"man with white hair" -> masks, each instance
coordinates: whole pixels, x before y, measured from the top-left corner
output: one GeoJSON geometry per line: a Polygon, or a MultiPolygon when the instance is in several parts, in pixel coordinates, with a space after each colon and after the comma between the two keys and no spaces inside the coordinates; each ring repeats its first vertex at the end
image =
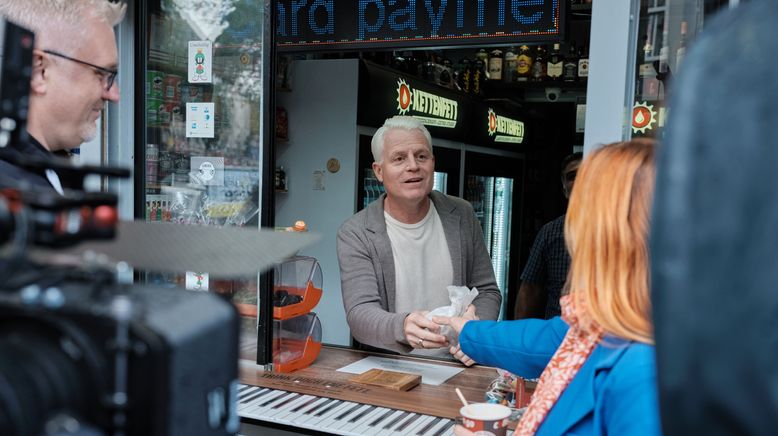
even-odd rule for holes
{"type": "MultiPolygon", "coordinates": [[[[9,20],[34,32],[35,37],[27,130],[30,136],[29,143],[12,145],[19,153],[35,156],[57,155],[67,157],[71,150],[94,138],[97,131],[96,123],[106,102],[119,102],[119,87],[116,81],[118,58],[114,28],[124,17],[126,4],[100,0],[0,0],[0,15],[9,20]]],[[[14,166],[8,162],[0,161],[0,171],[7,180],[12,178],[20,184],[49,188],[63,194],[63,182],[53,170],[31,172],[14,166]]]]}
{"type": "Polygon", "coordinates": [[[496,320],[499,313],[501,297],[479,223],[470,204],[464,200],[433,191],[434,161],[430,134],[421,122],[413,117],[397,116],[387,120],[374,136],[371,145],[374,161],[372,167],[376,176],[384,185],[386,193],[346,221],[338,232],[337,247],[341,276],[343,301],[352,336],[363,344],[395,352],[454,357],[466,364],[473,362],[456,347],[449,347],[437,324],[425,318],[427,311],[450,304],[447,285],[475,287],[480,291],[466,317],[496,320]]]}

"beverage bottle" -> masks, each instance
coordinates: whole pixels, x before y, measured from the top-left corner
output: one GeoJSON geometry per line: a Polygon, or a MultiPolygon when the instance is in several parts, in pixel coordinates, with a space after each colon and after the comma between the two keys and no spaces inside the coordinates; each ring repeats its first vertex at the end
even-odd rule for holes
{"type": "Polygon", "coordinates": [[[677,72],[686,54],[686,42],[687,24],[686,20],[681,23],[681,30],[679,46],[676,52],[676,62],[675,66],[677,72]]]}
{"type": "Polygon", "coordinates": [[[498,49],[494,49],[490,54],[488,66],[489,76],[489,80],[502,80],[503,68],[503,62],[502,51],[498,49]]]}
{"type": "Polygon", "coordinates": [[[579,49],[578,72],[577,70],[579,80],[584,81],[588,80],[589,61],[588,48],[588,43],[578,48],[579,49]]]}
{"type": "Polygon", "coordinates": [[[515,81],[515,76],[517,72],[517,56],[513,47],[511,47],[506,50],[504,57],[503,69],[502,76],[503,82],[507,83],[511,83],[515,81]]]}
{"type": "Polygon", "coordinates": [[[563,71],[563,60],[560,51],[560,44],[558,43],[553,44],[553,49],[548,59],[547,66],[547,76],[550,80],[555,81],[561,80],[563,71]]]}
{"type": "Polygon", "coordinates": [[[571,42],[568,48],[568,53],[564,60],[563,71],[563,81],[568,82],[573,82],[577,80],[578,62],[578,58],[576,52],[575,44],[571,42]]]}
{"type": "Polygon", "coordinates": [[[542,46],[537,46],[535,58],[532,65],[531,70],[531,77],[533,81],[542,81],[546,79],[547,73],[547,65],[545,57],[545,51],[542,46]]]}
{"type": "Polygon", "coordinates": [[[531,58],[529,47],[525,45],[522,45],[517,59],[517,81],[527,81],[530,76],[532,64],[532,56],[531,58]]]}
{"type": "Polygon", "coordinates": [[[659,68],[658,73],[662,74],[666,74],[669,70],[669,50],[668,35],[668,31],[665,29],[663,32],[662,46],[660,50],[659,57],[659,68]]]}
{"type": "Polygon", "coordinates": [[[477,95],[482,95],[482,87],[485,76],[484,62],[480,59],[476,59],[471,65],[471,90],[472,94],[477,95]]]}
{"type": "Polygon", "coordinates": [[[472,90],[472,76],[471,63],[469,59],[465,58],[460,60],[459,68],[458,83],[460,90],[466,93],[470,93],[472,90]]]}

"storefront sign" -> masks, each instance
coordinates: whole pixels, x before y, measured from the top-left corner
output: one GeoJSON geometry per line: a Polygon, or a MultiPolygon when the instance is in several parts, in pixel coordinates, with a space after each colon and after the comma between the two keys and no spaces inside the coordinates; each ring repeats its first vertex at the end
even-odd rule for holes
{"type": "Polygon", "coordinates": [[[632,127],[633,133],[643,133],[653,128],[652,124],[656,123],[657,119],[657,115],[652,105],[650,105],[646,102],[636,102],[636,103],[633,109],[632,120],[632,127]]]}
{"type": "Polygon", "coordinates": [[[348,48],[379,48],[479,44],[519,43],[533,41],[558,41],[563,39],[564,20],[566,0],[278,0],[277,4],[277,42],[281,50],[343,49],[348,48]]]}
{"type": "Polygon", "coordinates": [[[437,95],[433,93],[411,88],[404,79],[398,78],[397,82],[398,86],[397,90],[398,114],[413,116],[421,121],[426,125],[447,128],[456,128],[458,111],[458,102],[454,100],[437,95]]]}
{"type": "Polygon", "coordinates": [[[497,115],[492,108],[489,108],[487,117],[488,121],[488,125],[487,129],[489,136],[494,138],[494,142],[501,143],[508,143],[521,144],[524,139],[524,123],[504,116],[497,115]]]}

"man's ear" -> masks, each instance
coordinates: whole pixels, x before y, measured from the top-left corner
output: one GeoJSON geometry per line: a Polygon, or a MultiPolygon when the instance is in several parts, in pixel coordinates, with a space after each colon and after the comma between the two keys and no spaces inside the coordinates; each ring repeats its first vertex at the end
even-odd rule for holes
{"type": "Polygon", "coordinates": [[[31,93],[36,94],[45,94],[47,87],[49,75],[48,68],[49,64],[48,57],[40,50],[36,49],[33,50],[31,86],[31,93]]]}
{"type": "Polygon", "coordinates": [[[375,175],[378,180],[378,181],[383,183],[383,180],[382,169],[379,163],[375,162],[372,163],[372,168],[375,175]]]}

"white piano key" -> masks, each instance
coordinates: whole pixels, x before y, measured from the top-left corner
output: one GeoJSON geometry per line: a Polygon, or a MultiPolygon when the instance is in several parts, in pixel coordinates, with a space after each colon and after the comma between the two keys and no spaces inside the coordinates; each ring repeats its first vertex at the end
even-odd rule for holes
{"type": "Polygon", "coordinates": [[[334,430],[338,430],[345,427],[353,427],[356,422],[368,412],[376,409],[376,406],[364,404],[359,407],[353,410],[348,411],[347,415],[333,423],[331,428],[334,430]]]}
{"type": "Polygon", "coordinates": [[[254,415],[258,415],[259,411],[265,407],[263,406],[275,400],[284,395],[288,394],[288,391],[275,390],[271,390],[270,392],[257,398],[244,408],[243,413],[254,415]]]}
{"type": "Polygon", "coordinates": [[[277,391],[270,389],[259,389],[251,392],[241,400],[239,402],[239,407],[243,409],[247,408],[252,407],[261,402],[263,398],[277,391]]]}
{"type": "Polygon", "coordinates": [[[397,420],[387,428],[383,428],[376,436],[389,436],[394,435],[396,431],[402,427],[410,425],[409,422],[418,417],[419,415],[413,412],[409,412],[405,411],[404,414],[399,417],[399,419],[393,418],[397,420]]]}
{"type": "Polygon", "coordinates": [[[259,406],[252,412],[256,415],[265,415],[269,413],[273,408],[275,406],[282,403],[288,399],[297,394],[289,392],[284,392],[283,394],[271,399],[269,398],[264,402],[259,404],[259,406]]]}
{"type": "Polygon", "coordinates": [[[316,397],[312,395],[303,395],[285,406],[281,412],[275,415],[276,419],[285,421],[289,421],[288,416],[294,414],[294,410],[298,407],[302,406],[310,401],[315,401],[316,397]]]}
{"type": "Polygon", "coordinates": [[[285,414],[291,404],[293,404],[305,395],[294,392],[292,395],[287,396],[282,400],[273,403],[273,405],[267,408],[265,412],[266,416],[270,418],[273,418],[281,414],[285,414]]]}
{"type": "Polygon", "coordinates": [[[341,429],[353,432],[357,434],[362,435],[368,434],[368,427],[370,423],[382,416],[386,413],[390,411],[390,409],[382,407],[377,407],[377,408],[359,419],[354,426],[341,427],[341,429]]]}
{"type": "Polygon", "coordinates": [[[421,429],[428,425],[435,417],[427,415],[419,415],[419,418],[406,428],[403,430],[399,430],[397,434],[406,435],[414,435],[421,429]]]}
{"type": "Polygon", "coordinates": [[[325,406],[320,407],[319,410],[312,414],[308,419],[304,419],[301,423],[309,426],[317,426],[328,417],[345,402],[341,400],[334,400],[325,406]]]}
{"type": "Polygon", "coordinates": [[[391,414],[375,426],[372,433],[377,436],[383,433],[388,433],[390,429],[398,425],[399,422],[401,422],[403,417],[407,417],[409,414],[408,412],[401,410],[394,410],[391,414]]]}
{"type": "Polygon", "coordinates": [[[392,428],[388,434],[393,435],[397,434],[395,432],[403,433],[406,429],[412,426],[416,420],[420,419],[421,415],[420,414],[411,412],[409,415],[402,419],[400,421],[397,425],[392,428]]]}
{"type": "Polygon", "coordinates": [[[444,427],[439,430],[438,434],[442,436],[449,436],[454,435],[454,429],[455,421],[453,420],[449,420],[449,421],[444,427]]]}
{"type": "Polygon", "coordinates": [[[355,403],[346,401],[339,406],[330,413],[328,413],[324,420],[322,420],[319,424],[320,427],[326,429],[331,428],[335,422],[341,422],[336,420],[336,418],[348,410],[358,405],[358,403],[355,403]]]}
{"type": "Polygon", "coordinates": [[[382,429],[384,425],[389,423],[392,417],[400,414],[400,411],[393,409],[388,409],[387,411],[367,423],[367,427],[365,429],[365,433],[373,435],[377,433],[382,429]]]}
{"type": "Polygon", "coordinates": [[[419,436],[433,436],[437,435],[440,430],[446,425],[449,420],[445,418],[436,417],[436,420],[434,420],[432,425],[427,428],[420,429],[420,434],[418,431],[419,436]]]}
{"type": "Polygon", "coordinates": [[[240,402],[246,398],[259,392],[263,389],[262,388],[256,387],[250,387],[250,388],[238,394],[238,398],[239,402],[240,402]]]}

